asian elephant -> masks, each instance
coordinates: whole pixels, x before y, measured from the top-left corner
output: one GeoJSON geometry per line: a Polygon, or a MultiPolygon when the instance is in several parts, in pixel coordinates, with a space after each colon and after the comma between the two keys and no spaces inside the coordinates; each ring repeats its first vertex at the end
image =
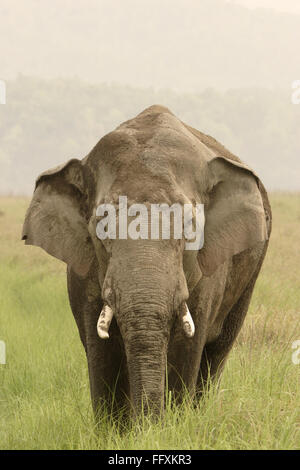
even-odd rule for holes
{"type": "MultiPolygon", "coordinates": [[[[194,396],[200,395],[209,379],[218,377],[243,323],[257,278],[265,256],[271,231],[271,210],[266,191],[258,177],[251,169],[214,139],[183,123],[165,107],[155,104],[103,137],[84,159],[73,159],[54,169],[44,172],[38,177],[33,197],[25,218],[22,238],[26,244],[38,246],[67,264],[67,281],[70,304],[87,357],[92,401],[94,410],[104,403],[111,405],[112,396],[116,410],[124,406],[137,414],[146,410],[159,414],[163,408],[166,383],[177,397],[185,388],[194,396]],[[103,203],[116,207],[116,225],[120,225],[118,203],[120,196],[126,196],[130,204],[190,204],[194,208],[203,203],[205,219],[203,247],[192,250],[185,250],[185,240],[173,237],[153,239],[149,236],[135,239],[118,235],[100,239],[96,232],[101,217],[96,209],[103,203]]],[[[195,210],[190,221],[194,225],[195,210]]]]}

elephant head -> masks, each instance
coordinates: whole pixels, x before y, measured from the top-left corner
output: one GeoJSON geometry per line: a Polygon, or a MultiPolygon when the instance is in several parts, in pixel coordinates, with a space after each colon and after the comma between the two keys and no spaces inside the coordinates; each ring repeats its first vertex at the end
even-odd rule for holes
{"type": "Polygon", "coordinates": [[[193,341],[194,330],[193,311],[189,312],[189,297],[202,276],[213,276],[216,270],[235,255],[268,238],[261,194],[262,186],[255,174],[244,164],[211,138],[183,124],[167,108],[153,106],[102,138],[89,155],[82,160],[73,159],[58,168],[43,173],[37,180],[33,198],[25,219],[23,234],[26,244],[38,245],[52,255],[64,261],[80,276],[87,277],[93,260],[97,260],[99,284],[102,293],[103,309],[99,308],[98,332],[100,341],[110,341],[109,326],[114,317],[123,340],[128,368],[131,401],[136,410],[140,411],[144,398],[156,411],[163,407],[168,347],[174,326],[179,324],[186,341],[193,341]],[[136,239],[120,236],[121,215],[118,206],[119,196],[127,196],[128,205],[141,204],[149,208],[151,204],[192,204],[204,204],[205,217],[204,244],[200,250],[185,250],[185,240],[173,237],[152,239],[149,234],[136,239]],[[98,206],[106,203],[111,204],[116,210],[117,237],[100,240],[97,234],[97,224],[102,220],[97,211],[98,206]]]}

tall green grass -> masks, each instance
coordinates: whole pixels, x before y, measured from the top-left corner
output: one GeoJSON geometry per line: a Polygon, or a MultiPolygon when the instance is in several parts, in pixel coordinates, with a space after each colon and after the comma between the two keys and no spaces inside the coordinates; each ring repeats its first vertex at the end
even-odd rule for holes
{"type": "Polygon", "coordinates": [[[187,395],[182,406],[175,406],[171,394],[167,393],[166,413],[160,422],[152,422],[145,418],[140,424],[124,426],[124,421],[111,419],[109,412],[103,412],[97,427],[94,422],[90,402],[86,361],[67,299],[65,265],[34,247],[23,246],[20,237],[22,223],[28,200],[20,198],[0,198],[0,339],[7,343],[7,365],[0,365],[0,449],[300,449],[300,366],[292,363],[292,342],[300,337],[300,194],[273,194],[271,198],[274,216],[274,227],[269,251],[257,284],[246,321],[226,365],[219,388],[213,386],[196,408],[187,395]]]}

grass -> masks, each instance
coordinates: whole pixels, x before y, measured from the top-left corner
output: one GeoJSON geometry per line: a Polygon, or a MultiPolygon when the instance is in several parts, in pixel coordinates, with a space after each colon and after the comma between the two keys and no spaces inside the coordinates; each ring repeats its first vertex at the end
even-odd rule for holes
{"type": "Polygon", "coordinates": [[[225,368],[219,389],[213,387],[196,409],[187,398],[181,407],[176,407],[168,394],[166,413],[162,421],[155,423],[145,420],[138,425],[125,428],[119,422],[112,422],[108,413],[103,413],[98,429],[95,428],[91,409],[86,361],[67,299],[65,265],[45,254],[40,248],[24,246],[20,239],[21,228],[28,200],[21,198],[0,198],[0,339],[7,343],[7,365],[0,365],[0,449],[242,449],[300,449],[300,366],[292,363],[292,342],[300,338],[300,194],[271,194],[274,220],[272,237],[269,250],[255,290],[247,318],[225,368]]]}

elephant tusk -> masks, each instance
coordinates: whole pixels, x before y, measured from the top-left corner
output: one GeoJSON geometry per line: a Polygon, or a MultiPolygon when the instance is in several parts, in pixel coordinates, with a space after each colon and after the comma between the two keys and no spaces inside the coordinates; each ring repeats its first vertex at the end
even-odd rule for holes
{"type": "Polygon", "coordinates": [[[185,333],[187,337],[191,338],[194,336],[195,330],[195,326],[190,312],[186,303],[184,303],[184,306],[185,312],[182,318],[184,333],[185,333]]]}
{"type": "Polygon", "coordinates": [[[97,330],[98,334],[101,339],[108,339],[109,337],[108,331],[113,317],[113,312],[111,308],[107,305],[105,305],[102,310],[99,316],[99,318],[97,324],[97,330]]]}

